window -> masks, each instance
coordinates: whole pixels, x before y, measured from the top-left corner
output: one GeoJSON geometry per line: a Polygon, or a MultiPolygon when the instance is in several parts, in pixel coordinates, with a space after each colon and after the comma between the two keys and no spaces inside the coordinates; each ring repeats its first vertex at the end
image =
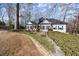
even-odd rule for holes
{"type": "Polygon", "coordinates": [[[51,26],[46,26],[46,29],[49,29],[50,27],[51,26]]]}
{"type": "Polygon", "coordinates": [[[58,30],[63,30],[63,26],[59,27],[58,25],[58,30]]]}
{"type": "Polygon", "coordinates": [[[52,28],[56,30],[57,28],[57,27],[56,25],[55,27],[52,28]]]}
{"type": "Polygon", "coordinates": [[[46,27],[42,26],[41,25],[41,29],[44,29],[46,27]]]}
{"type": "Polygon", "coordinates": [[[43,26],[43,30],[45,27],[46,26],[43,26]]]}

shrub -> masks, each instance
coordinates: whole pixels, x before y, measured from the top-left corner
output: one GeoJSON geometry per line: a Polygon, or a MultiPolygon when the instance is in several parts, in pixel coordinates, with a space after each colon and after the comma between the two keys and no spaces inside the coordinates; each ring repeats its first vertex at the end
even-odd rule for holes
{"type": "Polygon", "coordinates": [[[20,25],[19,28],[21,29],[25,29],[25,27],[20,25]]]}

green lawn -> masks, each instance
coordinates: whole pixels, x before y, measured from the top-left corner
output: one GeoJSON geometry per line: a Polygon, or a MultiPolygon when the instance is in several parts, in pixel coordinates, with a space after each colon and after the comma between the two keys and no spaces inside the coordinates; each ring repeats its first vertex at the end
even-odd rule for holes
{"type": "Polygon", "coordinates": [[[60,45],[61,50],[62,49],[66,56],[79,56],[79,36],[72,35],[58,32],[54,32],[50,31],[48,32],[48,36],[54,40],[59,47],[60,45]]]}
{"type": "Polygon", "coordinates": [[[35,39],[42,45],[49,51],[54,51],[52,44],[52,43],[49,42],[46,36],[39,35],[38,32],[21,32],[23,33],[31,36],[35,39]]]}

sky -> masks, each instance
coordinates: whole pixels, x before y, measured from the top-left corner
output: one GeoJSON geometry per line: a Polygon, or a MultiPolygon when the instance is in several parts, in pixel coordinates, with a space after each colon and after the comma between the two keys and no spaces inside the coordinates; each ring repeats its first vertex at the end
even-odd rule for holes
{"type": "Polygon", "coordinates": [[[42,17],[53,18],[63,20],[64,14],[66,10],[67,9],[68,9],[66,15],[66,19],[68,19],[67,22],[70,18],[71,19],[75,18],[73,16],[77,14],[79,11],[79,4],[74,4],[76,3],[71,4],[61,3],[39,3],[37,4],[32,6],[31,12],[33,16],[32,18],[34,18],[34,15],[38,17],[38,18],[42,17]],[[55,7],[54,9],[54,5],[56,5],[55,7]],[[40,14],[41,14],[41,15],[40,16],[40,14]]]}
{"type": "MultiPolygon", "coordinates": [[[[77,4],[76,3],[69,3],[68,5],[67,3],[34,3],[34,4],[32,4],[30,11],[31,11],[31,15],[32,17],[31,17],[31,20],[36,20],[42,17],[47,17],[47,18],[54,18],[62,21],[64,17],[64,14],[67,8],[67,12],[66,12],[66,21],[70,20],[70,19],[74,19],[74,16],[79,12],[79,4],[78,3],[77,4]]],[[[6,4],[2,3],[0,4],[0,17],[2,16],[2,14],[4,14],[5,13],[5,17],[4,18],[5,20],[8,20],[7,12],[6,12],[6,8],[7,7],[6,4]],[[6,13],[5,12],[6,12],[6,13]]],[[[24,4],[21,3],[20,5],[20,11],[21,11],[21,13],[23,13],[23,11],[26,11],[26,10],[24,10],[24,7],[23,6],[24,4]]],[[[13,6],[16,7],[15,4],[13,6]]],[[[27,16],[26,14],[25,16],[27,16]]],[[[26,6],[26,7],[28,7],[26,6]]],[[[0,18],[1,19],[1,18],[0,18]]],[[[26,19],[26,18],[25,19],[26,19]]]]}

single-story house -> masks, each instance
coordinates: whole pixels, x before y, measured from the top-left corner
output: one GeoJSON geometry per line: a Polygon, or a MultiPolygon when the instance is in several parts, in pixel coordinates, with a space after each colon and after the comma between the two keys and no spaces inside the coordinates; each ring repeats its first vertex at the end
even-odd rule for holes
{"type": "MultiPolygon", "coordinates": [[[[66,25],[67,23],[64,22],[59,20],[56,20],[56,19],[47,19],[47,18],[43,18],[43,21],[42,21],[39,23],[40,31],[46,31],[47,32],[49,29],[52,29],[52,31],[59,31],[60,32],[66,33],[66,25]]],[[[31,22],[28,22],[28,24],[26,25],[26,28],[27,30],[36,30],[36,26],[37,24],[35,24],[31,22]]],[[[41,18],[42,19],[42,18],[41,18]]]]}
{"type": "Polygon", "coordinates": [[[30,23],[29,21],[26,25],[26,30],[29,31],[36,31],[36,23],[30,21],[30,23]]]}

